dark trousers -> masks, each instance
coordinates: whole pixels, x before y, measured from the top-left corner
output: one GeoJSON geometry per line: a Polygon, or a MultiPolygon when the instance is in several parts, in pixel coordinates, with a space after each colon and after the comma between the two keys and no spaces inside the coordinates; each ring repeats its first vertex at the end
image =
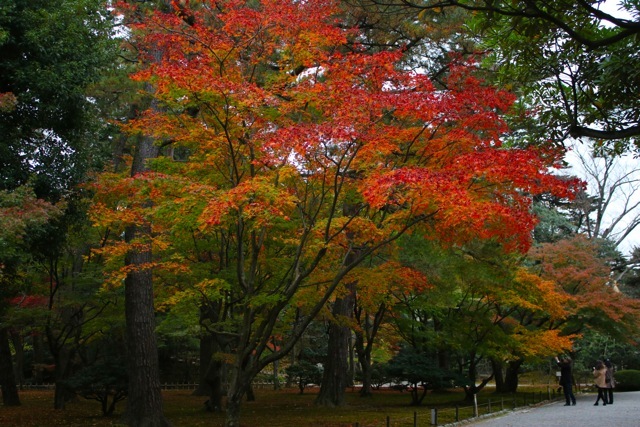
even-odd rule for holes
{"type": "Polygon", "coordinates": [[[608,388],[606,389],[606,393],[608,396],[608,404],[612,404],[613,402],[613,388],[608,388]]]}
{"type": "Polygon", "coordinates": [[[566,400],[566,404],[574,404],[576,403],[576,399],[573,393],[572,389],[572,385],[569,381],[569,383],[565,383],[561,384],[563,389],[564,395],[566,400]]]}
{"type": "Polygon", "coordinates": [[[598,394],[596,402],[597,405],[601,398],[605,406],[607,403],[608,398],[607,397],[607,392],[605,388],[597,387],[598,391],[598,394]]]}

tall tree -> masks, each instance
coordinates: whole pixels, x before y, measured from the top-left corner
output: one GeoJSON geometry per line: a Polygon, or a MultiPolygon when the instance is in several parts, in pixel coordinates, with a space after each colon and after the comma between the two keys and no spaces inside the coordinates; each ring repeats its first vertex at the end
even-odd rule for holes
{"type": "Polygon", "coordinates": [[[0,143],[0,189],[11,189],[31,181],[38,197],[58,198],[68,189],[82,180],[87,167],[96,159],[96,151],[87,149],[96,144],[92,103],[86,96],[87,86],[96,81],[111,58],[110,23],[109,14],[101,0],[66,0],[57,2],[17,0],[0,5],[0,133],[3,137],[0,143]]]}
{"type": "MultiPolygon", "coordinates": [[[[39,224],[7,240],[2,238],[3,253],[1,262],[3,275],[12,269],[4,278],[12,277],[15,284],[20,283],[32,266],[33,259],[44,255],[42,248],[24,243],[47,234],[58,249],[65,241],[65,235],[57,235],[58,229],[37,220],[50,211],[46,207],[70,195],[74,186],[83,180],[89,167],[100,158],[95,137],[96,124],[91,102],[86,96],[87,86],[96,80],[111,58],[110,23],[109,14],[101,0],[68,0],[56,2],[17,0],[0,4],[0,135],[0,189],[9,191],[9,197],[25,202],[21,209],[14,210],[7,219],[12,225],[24,223],[23,215],[32,216],[26,223],[35,221],[39,224]],[[23,194],[25,187],[42,201],[36,202],[23,194]]],[[[18,290],[28,294],[27,288],[18,290]]]]}
{"type": "MultiPolygon", "coordinates": [[[[156,333],[156,320],[154,302],[153,273],[152,223],[144,217],[138,217],[127,223],[122,232],[127,249],[122,260],[126,271],[124,278],[128,384],[127,406],[123,418],[127,425],[134,427],[143,426],[166,426],[170,424],[163,415],[157,340],[156,333]]],[[[145,66],[152,66],[160,62],[166,53],[164,48],[153,43],[143,46],[140,41],[143,37],[136,32],[136,28],[145,17],[153,14],[157,10],[167,10],[171,8],[169,1],[163,0],[139,7],[129,2],[120,2],[119,9],[123,16],[126,24],[133,32],[131,37],[127,40],[136,52],[140,49],[147,49],[146,53],[135,58],[145,66]]],[[[149,135],[138,134],[133,138],[129,176],[133,178],[143,175],[150,170],[149,162],[159,156],[161,140],[157,140],[149,135]]],[[[161,110],[158,104],[153,98],[151,85],[144,85],[145,99],[139,100],[153,111],[161,110]]],[[[148,197],[144,197],[137,202],[143,207],[151,208],[154,202],[148,197]]],[[[134,107],[128,119],[136,119],[137,111],[134,107]]],[[[114,158],[115,162],[114,166],[117,171],[121,159],[114,158]]]]}
{"type": "MultiPolygon", "coordinates": [[[[436,90],[426,76],[399,67],[402,52],[344,52],[348,32],[341,27],[335,1],[308,2],[267,0],[263,1],[220,1],[200,8],[176,5],[171,13],[157,12],[141,22],[147,54],[162,49],[163,56],[136,75],[154,86],[154,97],[162,108],[151,108],[128,128],[185,150],[183,159],[164,157],[150,163],[151,171],[125,178],[105,174],[96,217],[117,229],[135,224],[154,224],[153,238],[144,243],[167,248],[170,220],[197,213],[199,220],[197,233],[220,236],[229,264],[198,285],[213,291],[229,307],[226,318],[211,327],[230,338],[231,378],[227,395],[227,426],[239,426],[240,400],[248,393],[252,379],[265,367],[287,354],[355,267],[419,223],[423,223],[427,234],[450,243],[462,242],[474,237],[499,239],[509,250],[526,249],[534,220],[530,212],[530,195],[545,191],[568,196],[567,186],[545,172],[561,153],[503,147],[499,137],[507,129],[497,113],[509,108],[511,97],[473,77],[471,63],[457,62],[447,75],[447,91],[436,90]],[[276,332],[281,346],[275,349],[271,344],[276,332]]],[[[113,241],[120,254],[130,249],[127,243],[113,241]]]]}

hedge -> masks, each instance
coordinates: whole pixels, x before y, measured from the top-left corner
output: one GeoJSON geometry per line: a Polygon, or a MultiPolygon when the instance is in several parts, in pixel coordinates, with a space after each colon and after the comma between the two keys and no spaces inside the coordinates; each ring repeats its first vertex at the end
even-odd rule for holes
{"type": "Polygon", "coordinates": [[[640,391],[640,370],[622,370],[615,373],[615,388],[619,391],[640,391]]]}

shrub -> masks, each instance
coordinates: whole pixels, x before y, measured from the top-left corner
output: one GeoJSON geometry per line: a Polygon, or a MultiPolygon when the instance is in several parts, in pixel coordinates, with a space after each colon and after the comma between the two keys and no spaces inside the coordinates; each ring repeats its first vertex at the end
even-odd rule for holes
{"type": "Polygon", "coordinates": [[[86,399],[95,400],[101,403],[103,416],[108,416],[114,413],[116,404],[127,397],[128,379],[127,373],[122,360],[116,358],[101,362],[95,364],[84,368],[66,381],[65,385],[71,389],[74,393],[83,397],[86,399]]]}
{"type": "MultiPolygon", "coordinates": [[[[388,362],[386,367],[388,375],[394,378],[396,385],[408,384],[412,399],[411,405],[418,406],[422,404],[428,390],[444,389],[468,385],[469,381],[462,374],[445,369],[440,368],[436,360],[430,355],[411,348],[404,348],[388,362]],[[422,389],[421,393],[418,391],[422,389]]],[[[404,387],[398,388],[402,390],[404,387]]]]}
{"type": "Polygon", "coordinates": [[[622,370],[615,373],[616,390],[620,391],[640,391],[640,370],[622,370]]]}
{"type": "Polygon", "coordinates": [[[299,362],[286,368],[286,374],[291,382],[297,382],[301,394],[303,394],[304,388],[311,383],[317,384],[321,383],[323,371],[318,366],[306,361],[299,361],[299,362]]]}

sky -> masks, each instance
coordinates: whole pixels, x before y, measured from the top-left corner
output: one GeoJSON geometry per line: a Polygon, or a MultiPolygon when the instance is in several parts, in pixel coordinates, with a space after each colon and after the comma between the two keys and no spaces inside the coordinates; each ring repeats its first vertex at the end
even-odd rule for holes
{"type": "MultiPolygon", "coordinates": [[[[605,227],[609,227],[614,219],[621,214],[625,201],[631,205],[640,204],[640,163],[635,155],[629,153],[616,159],[607,188],[616,180],[624,183],[613,195],[611,206],[606,212],[605,227]]],[[[597,194],[598,181],[588,176],[595,174],[601,177],[604,170],[604,160],[591,158],[587,141],[579,142],[574,140],[571,145],[571,149],[565,157],[571,168],[563,172],[577,176],[587,182],[587,192],[592,195],[597,194]],[[580,155],[587,159],[585,163],[580,160],[580,155]],[[587,164],[588,170],[583,163],[587,164]]],[[[640,246],[640,226],[636,228],[621,244],[618,249],[624,254],[628,255],[632,250],[634,246],[640,246]]],[[[636,217],[640,217],[640,205],[630,211],[615,229],[619,231],[626,226],[636,217]]]]}

